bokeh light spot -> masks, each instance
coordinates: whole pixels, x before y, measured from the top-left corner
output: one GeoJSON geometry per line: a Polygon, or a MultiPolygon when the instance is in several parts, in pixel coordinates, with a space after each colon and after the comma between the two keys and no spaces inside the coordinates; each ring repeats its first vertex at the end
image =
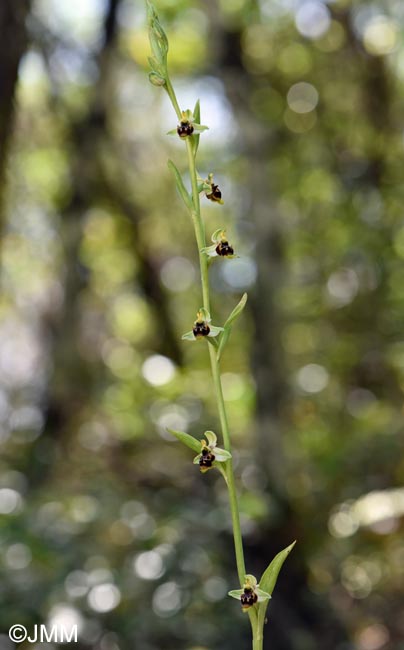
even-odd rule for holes
{"type": "Polygon", "coordinates": [[[104,583],[94,586],[91,590],[88,596],[88,602],[91,608],[97,612],[104,613],[112,610],[116,608],[120,602],[121,598],[119,589],[113,583],[104,583]]]}
{"type": "Polygon", "coordinates": [[[308,113],[314,109],[317,106],[319,97],[317,90],[313,85],[305,82],[300,82],[293,85],[289,90],[287,96],[287,101],[290,108],[295,112],[301,114],[308,113]]]}
{"type": "Polygon", "coordinates": [[[331,20],[330,13],[327,7],[322,2],[309,0],[308,2],[304,2],[297,11],[295,20],[298,31],[304,36],[311,39],[315,39],[319,38],[325,34],[330,26],[331,20]]]}
{"type": "Polygon", "coordinates": [[[148,383],[154,386],[161,386],[167,384],[174,378],[176,371],[174,363],[168,358],[162,355],[153,355],[147,358],[142,366],[142,374],[148,383]]]}
{"type": "Polygon", "coordinates": [[[328,385],[329,377],[327,370],[323,366],[316,364],[308,364],[299,370],[297,374],[297,381],[299,385],[305,392],[312,393],[317,393],[322,391],[328,385]]]}
{"type": "Polygon", "coordinates": [[[139,577],[145,580],[154,580],[160,578],[164,572],[164,564],[161,555],[157,552],[153,550],[141,553],[134,559],[134,570],[139,577]]]}
{"type": "Polygon", "coordinates": [[[364,48],[371,54],[377,56],[388,54],[394,50],[397,44],[398,36],[398,29],[396,23],[386,16],[376,16],[370,20],[365,27],[363,37],[364,48]]]}

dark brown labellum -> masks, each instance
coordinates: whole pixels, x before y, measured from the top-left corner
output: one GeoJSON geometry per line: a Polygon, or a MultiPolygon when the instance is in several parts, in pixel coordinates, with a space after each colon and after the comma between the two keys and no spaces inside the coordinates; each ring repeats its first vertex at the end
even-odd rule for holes
{"type": "Polygon", "coordinates": [[[177,127],[177,131],[178,135],[182,138],[192,135],[194,128],[192,124],[190,122],[186,121],[187,122],[181,122],[177,127]]]}
{"type": "Polygon", "coordinates": [[[198,338],[208,336],[210,332],[210,328],[208,324],[205,322],[196,322],[195,324],[194,322],[193,333],[196,338],[198,338]]]}
{"type": "Polygon", "coordinates": [[[216,250],[217,255],[222,256],[229,256],[234,255],[234,250],[229,244],[227,241],[221,241],[217,246],[215,250],[216,250]]]}
{"type": "Polygon", "coordinates": [[[257,594],[250,588],[246,588],[245,587],[244,592],[241,596],[241,605],[243,609],[247,609],[252,606],[257,602],[258,598],[257,594]]]}
{"type": "Polygon", "coordinates": [[[220,202],[222,198],[222,194],[217,184],[212,183],[211,186],[211,193],[210,193],[206,195],[209,200],[213,201],[220,202]]]}
{"type": "Polygon", "coordinates": [[[215,458],[214,454],[209,451],[209,449],[205,448],[203,448],[201,454],[202,454],[200,459],[199,462],[200,467],[208,469],[211,468],[215,458]]]}

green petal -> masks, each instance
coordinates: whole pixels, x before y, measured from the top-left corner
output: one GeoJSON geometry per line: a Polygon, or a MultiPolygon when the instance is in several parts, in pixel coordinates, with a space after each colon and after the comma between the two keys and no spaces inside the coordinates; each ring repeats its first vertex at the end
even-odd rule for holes
{"type": "Polygon", "coordinates": [[[250,574],[246,574],[245,577],[245,585],[247,585],[255,589],[257,585],[257,580],[254,575],[250,574]]]}
{"type": "Polygon", "coordinates": [[[200,252],[204,253],[210,257],[214,257],[217,256],[216,247],[215,243],[214,245],[202,248],[200,252]]]}
{"type": "Polygon", "coordinates": [[[208,310],[202,307],[198,310],[201,313],[203,320],[209,323],[210,323],[211,319],[211,318],[210,314],[208,310]]]}
{"type": "Polygon", "coordinates": [[[240,600],[241,598],[241,596],[244,592],[243,588],[238,590],[232,590],[228,592],[228,596],[240,600]]]}
{"type": "Polygon", "coordinates": [[[170,131],[165,134],[167,135],[176,135],[178,134],[177,129],[174,129],[170,130],[170,131]]]}
{"type": "Polygon", "coordinates": [[[194,464],[199,464],[199,461],[202,456],[202,455],[200,452],[195,458],[194,456],[193,463],[194,464]]]}
{"type": "Polygon", "coordinates": [[[211,448],[215,447],[217,442],[217,438],[216,434],[212,431],[205,431],[204,435],[207,440],[209,445],[211,448]]]}
{"type": "Polygon", "coordinates": [[[200,133],[204,131],[209,130],[209,126],[208,128],[207,126],[198,124],[199,123],[192,122],[192,126],[194,127],[194,131],[200,133]]]}

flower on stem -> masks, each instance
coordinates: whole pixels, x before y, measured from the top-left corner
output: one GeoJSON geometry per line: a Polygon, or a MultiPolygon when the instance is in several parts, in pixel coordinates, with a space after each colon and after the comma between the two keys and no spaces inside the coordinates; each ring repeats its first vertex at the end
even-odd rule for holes
{"type": "Polygon", "coordinates": [[[200,133],[208,129],[208,127],[200,124],[196,121],[194,116],[191,110],[187,109],[187,110],[181,112],[181,118],[180,122],[176,128],[169,131],[167,135],[177,135],[181,138],[185,138],[192,135],[194,133],[200,133]]]}
{"type": "Polygon", "coordinates": [[[221,256],[222,257],[232,258],[235,257],[233,247],[229,243],[226,235],[226,231],[220,228],[213,233],[211,239],[212,239],[213,245],[203,248],[202,252],[206,253],[209,257],[221,256]]]}
{"type": "Polygon", "coordinates": [[[241,606],[243,611],[246,611],[257,603],[262,602],[271,598],[270,594],[260,589],[257,583],[256,577],[248,573],[245,577],[243,588],[238,590],[233,590],[227,593],[230,596],[241,601],[241,606]]]}
{"type": "Polygon", "coordinates": [[[231,458],[231,454],[226,450],[217,447],[217,437],[213,431],[207,431],[203,434],[208,442],[203,439],[201,441],[201,451],[194,459],[194,464],[199,464],[201,473],[204,473],[213,467],[216,462],[222,463],[225,462],[231,458]]]}
{"type": "Polygon", "coordinates": [[[194,323],[193,329],[190,331],[182,335],[182,340],[191,340],[189,341],[201,340],[206,337],[215,337],[223,331],[222,327],[211,325],[211,318],[209,313],[205,308],[201,308],[197,313],[197,318],[194,323]]]}
{"type": "Polygon", "coordinates": [[[213,202],[216,202],[223,205],[222,195],[221,191],[218,186],[218,185],[213,182],[213,175],[211,172],[208,176],[207,182],[206,180],[204,187],[209,186],[205,190],[205,194],[207,198],[213,202]]]}

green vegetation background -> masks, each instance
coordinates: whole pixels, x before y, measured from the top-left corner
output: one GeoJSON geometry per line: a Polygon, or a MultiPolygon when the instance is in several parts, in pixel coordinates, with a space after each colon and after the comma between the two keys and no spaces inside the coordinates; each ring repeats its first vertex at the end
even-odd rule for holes
{"type": "MultiPolygon", "coordinates": [[[[143,3],[133,0],[38,0],[21,4],[6,0],[0,10],[2,83],[0,120],[2,224],[2,294],[0,308],[0,649],[13,648],[6,634],[12,624],[79,623],[79,648],[107,650],[239,650],[249,647],[248,622],[226,593],[237,585],[226,493],[219,473],[200,474],[187,453],[166,434],[167,426],[200,436],[206,428],[219,430],[204,343],[189,345],[179,337],[191,327],[201,301],[193,233],[165,163],[169,157],[185,170],[184,144],[164,134],[177,123],[164,93],[147,82],[146,61],[149,51],[143,3]],[[20,73],[16,88],[7,61],[14,55],[20,73]]],[[[191,108],[200,97],[203,123],[211,129],[200,137],[200,174],[214,173],[226,204],[203,204],[208,233],[225,226],[239,259],[215,261],[211,271],[215,324],[221,324],[246,289],[250,297],[245,315],[235,329],[222,367],[234,446],[249,572],[259,575],[273,556],[297,537],[298,544],[285,565],[269,608],[266,647],[275,650],[396,650],[404,649],[403,434],[404,347],[403,8],[398,2],[241,0],[159,0],[156,5],[170,39],[170,66],[182,108],[191,108]]]]}

